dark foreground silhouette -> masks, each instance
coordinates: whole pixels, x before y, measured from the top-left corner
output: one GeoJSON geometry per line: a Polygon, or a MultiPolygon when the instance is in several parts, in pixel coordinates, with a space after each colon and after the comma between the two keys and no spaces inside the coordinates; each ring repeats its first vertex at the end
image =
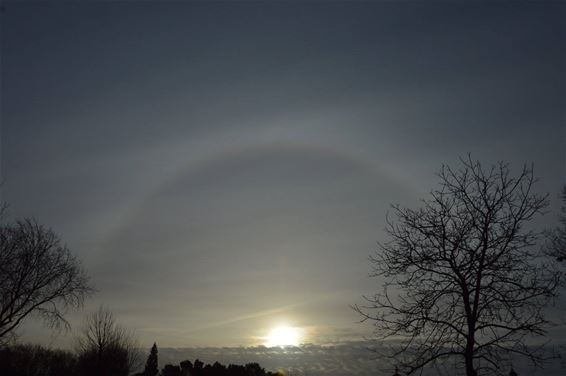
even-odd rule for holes
{"type": "MultiPolygon", "coordinates": [[[[37,345],[16,345],[0,349],[0,375],[21,376],[34,376],[38,375],[47,376],[82,376],[90,374],[88,369],[102,371],[104,376],[128,376],[129,372],[122,367],[116,367],[116,359],[106,357],[99,359],[103,364],[95,364],[98,360],[81,357],[72,352],[61,350],[48,349],[37,345]]],[[[146,364],[145,370],[135,375],[140,376],[267,376],[277,376],[283,374],[266,371],[257,363],[251,363],[244,365],[231,364],[226,366],[216,362],[212,364],[205,364],[198,359],[193,362],[186,360],[177,365],[166,364],[159,372],[157,365],[157,356],[146,364]]]]}
{"type": "MultiPolygon", "coordinates": [[[[183,361],[178,365],[172,365],[168,364],[163,367],[160,374],[163,376],[242,376],[274,376],[283,375],[280,373],[267,372],[257,363],[249,363],[245,365],[237,365],[231,364],[226,366],[218,362],[213,363],[212,365],[204,363],[197,359],[193,363],[188,360],[183,361]]],[[[137,374],[139,376],[146,376],[144,372],[137,374]]]]}
{"type": "Polygon", "coordinates": [[[148,356],[145,366],[144,371],[135,375],[138,376],[156,376],[159,374],[163,376],[277,376],[283,374],[277,373],[267,372],[257,363],[249,363],[243,366],[231,364],[226,367],[218,362],[211,364],[205,364],[197,358],[193,363],[189,360],[181,361],[179,365],[174,365],[168,364],[164,366],[160,374],[158,371],[158,352],[157,345],[154,343],[148,356]]]}

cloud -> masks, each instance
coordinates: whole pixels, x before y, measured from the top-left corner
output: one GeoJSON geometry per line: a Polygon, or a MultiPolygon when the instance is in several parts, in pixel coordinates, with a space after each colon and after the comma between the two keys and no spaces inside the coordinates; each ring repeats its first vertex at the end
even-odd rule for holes
{"type": "MultiPolygon", "coordinates": [[[[244,364],[252,362],[257,362],[267,370],[276,371],[283,371],[286,375],[303,376],[383,376],[391,375],[391,366],[385,362],[375,359],[375,353],[371,351],[376,348],[375,342],[367,341],[353,341],[325,346],[308,344],[298,347],[266,347],[262,346],[252,347],[230,347],[182,348],[159,348],[159,363],[161,367],[167,364],[176,364],[185,359],[193,360],[198,358],[206,363],[211,363],[218,361],[223,364],[244,364]]],[[[521,374],[556,376],[561,375],[565,362],[558,359],[547,364],[544,370],[533,370],[531,366],[522,360],[513,359],[513,367],[521,374]]],[[[437,375],[438,371],[423,372],[423,375],[437,375]]]]}
{"type": "Polygon", "coordinates": [[[371,354],[367,349],[367,343],[361,342],[353,342],[331,346],[307,345],[296,347],[269,347],[259,346],[255,347],[193,348],[166,348],[160,349],[160,364],[175,363],[185,359],[193,360],[198,358],[208,363],[218,361],[224,364],[243,364],[251,362],[257,362],[268,370],[283,370],[286,374],[301,375],[375,375],[378,367],[376,362],[371,359],[371,354]]]}

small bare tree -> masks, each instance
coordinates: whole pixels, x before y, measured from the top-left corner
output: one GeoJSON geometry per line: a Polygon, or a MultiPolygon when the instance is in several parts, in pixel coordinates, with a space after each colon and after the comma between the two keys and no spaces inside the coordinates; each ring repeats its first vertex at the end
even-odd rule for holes
{"type": "Polygon", "coordinates": [[[87,317],[81,336],[77,340],[77,350],[79,358],[79,370],[82,375],[89,375],[126,376],[141,365],[141,360],[138,342],[133,332],[117,324],[113,315],[110,311],[101,306],[97,311],[87,317]]]}
{"type": "Polygon", "coordinates": [[[560,274],[549,265],[544,264],[538,241],[541,234],[526,225],[547,206],[547,197],[533,193],[534,180],[532,169],[525,166],[517,176],[511,176],[508,165],[501,163],[486,169],[468,157],[459,170],[444,166],[439,173],[440,188],[431,192],[431,198],[422,201],[423,207],[416,210],[393,206],[395,220],[388,218],[387,232],[391,240],[379,245],[380,251],[371,259],[375,275],[386,279],[382,292],[368,298],[368,305],[353,307],[367,320],[374,322],[376,336],[382,340],[383,348],[379,355],[389,357],[404,374],[411,374],[430,366],[446,366],[448,361],[456,366],[455,372],[469,376],[503,374],[509,355],[526,357],[539,366],[545,357],[540,347],[533,347],[527,338],[544,335],[548,323],[542,309],[556,294],[560,274]]]}
{"type": "MultiPolygon", "coordinates": [[[[66,246],[62,245],[59,237],[51,230],[44,227],[33,220],[25,219],[9,224],[0,224],[0,345],[14,338],[16,330],[25,318],[32,314],[42,317],[51,326],[69,326],[64,316],[68,309],[81,306],[85,298],[93,291],[86,273],[77,259],[66,246]]],[[[0,209],[0,217],[4,210],[0,209]]]]}

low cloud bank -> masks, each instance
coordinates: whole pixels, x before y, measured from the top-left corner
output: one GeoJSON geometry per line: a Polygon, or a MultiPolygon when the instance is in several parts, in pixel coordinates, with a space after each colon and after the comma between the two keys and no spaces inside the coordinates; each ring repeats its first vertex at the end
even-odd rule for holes
{"type": "MultiPolygon", "coordinates": [[[[371,350],[372,342],[360,342],[349,342],[332,345],[305,345],[297,347],[276,347],[268,348],[263,346],[253,347],[163,348],[159,350],[159,362],[160,368],[166,364],[177,364],[181,361],[187,359],[192,361],[197,358],[207,363],[218,361],[223,364],[241,364],[256,362],[269,371],[283,370],[286,375],[307,376],[387,376],[394,373],[386,370],[390,367],[377,360],[371,350]]],[[[554,376],[561,376],[566,366],[564,357],[548,363],[544,370],[534,369],[524,362],[516,362],[514,366],[519,375],[527,374],[531,376],[537,375],[554,376]]],[[[564,352],[563,349],[557,349],[557,353],[564,352]]]]}

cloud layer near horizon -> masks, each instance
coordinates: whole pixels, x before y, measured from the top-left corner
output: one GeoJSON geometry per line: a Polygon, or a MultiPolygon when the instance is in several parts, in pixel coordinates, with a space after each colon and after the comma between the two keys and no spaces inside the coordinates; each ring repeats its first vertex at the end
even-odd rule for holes
{"type": "MultiPolygon", "coordinates": [[[[277,347],[269,348],[263,346],[255,347],[190,348],[159,348],[159,363],[162,368],[166,364],[176,364],[187,359],[193,361],[198,358],[206,363],[213,364],[216,360],[225,365],[232,364],[242,364],[257,362],[264,368],[271,371],[283,371],[285,375],[294,376],[389,376],[393,374],[391,366],[384,362],[375,359],[375,354],[369,350],[375,349],[375,343],[367,341],[355,341],[323,346],[317,345],[310,345],[281,348],[277,347]]],[[[556,359],[549,362],[544,370],[544,376],[558,376],[562,374],[565,365],[563,360],[556,359]]],[[[513,365],[518,374],[542,374],[540,370],[534,369],[528,364],[522,361],[514,360],[513,365]]],[[[437,370],[426,370],[422,375],[453,375],[453,368],[448,373],[440,369],[437,370]]],[[[510,367],[502,363],[501,367],[510,367]]]]}

